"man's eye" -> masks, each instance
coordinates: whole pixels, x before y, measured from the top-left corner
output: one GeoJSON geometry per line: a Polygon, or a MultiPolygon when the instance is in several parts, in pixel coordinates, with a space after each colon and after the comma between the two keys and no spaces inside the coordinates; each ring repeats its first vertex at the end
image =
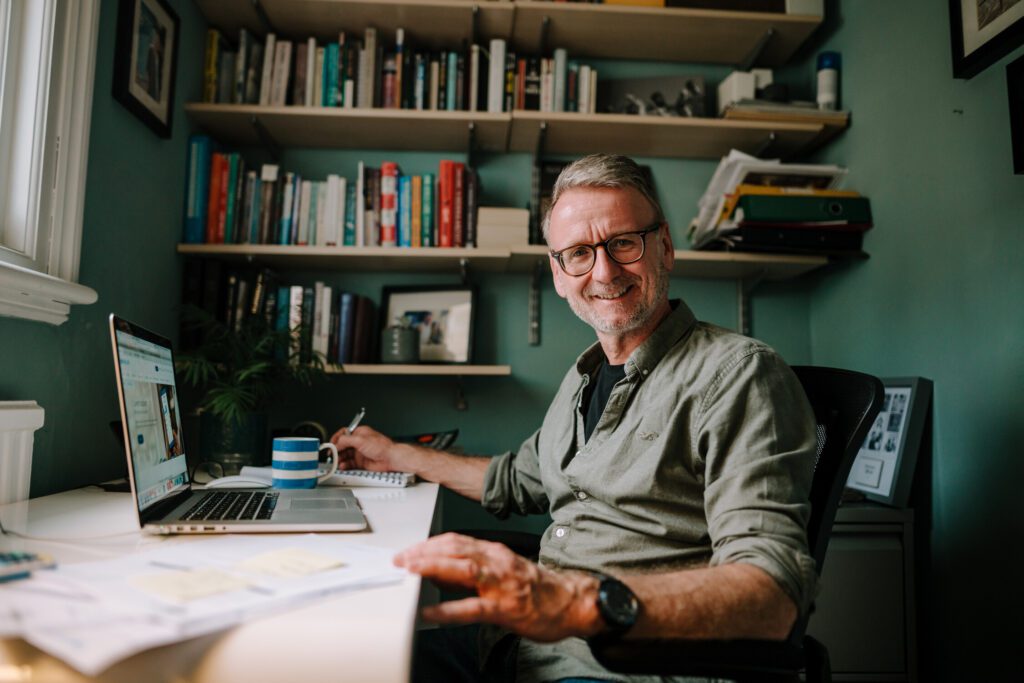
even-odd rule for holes
{"type": "Polygon", "coordinates": [[[611,249],[621,250],[628,249],[634,246],[634,241],[629,238],[624,237],[614,239],[608,244],[611,249]]]}
{"type": "Polygon", "coordinates": [[[570,259],[576,260],[581,259],[588,258],[590,250],[586,247],[577,247],[569,249],[566,255],[570,259]]]}

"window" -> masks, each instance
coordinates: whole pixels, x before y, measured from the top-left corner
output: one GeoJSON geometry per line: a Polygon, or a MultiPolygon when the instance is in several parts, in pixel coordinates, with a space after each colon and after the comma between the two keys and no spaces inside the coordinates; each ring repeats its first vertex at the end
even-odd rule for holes
{"type": "Polygon", "coordinates": [[[99,0],[0,0],[0,314],[59,324],[66,321],[71,305],[91,303],[97,300],[96,292],[77,283],[99,4],[99,0]]]}

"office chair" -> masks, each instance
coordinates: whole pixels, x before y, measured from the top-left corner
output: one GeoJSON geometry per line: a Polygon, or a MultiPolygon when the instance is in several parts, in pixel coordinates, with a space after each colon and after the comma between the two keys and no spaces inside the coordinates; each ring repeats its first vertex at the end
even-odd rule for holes
{"type": "MultiPolygon", "coordinates": [[[[591,650],[599,662],[610,670],[625,673],[726,678],[742,683],[746,681],[797,681],[801,670],[805,671],[807,683],[829,683],[831,674],[827,650],[820,642],[805,634],[807,619],[806,615],[795,624],[789,637],[783,641],[748,640],[618,639],[597,638],[590,641],[591,650]]],[[[809,549],[820,577],[836,511],[853,461],[882,403],[884,393],[882,383],[875,377],[851,371],[820,367],[798,366],[793,369],[804,389],[815,415],[817,436],[817,457],[810,495],[811,513],[808,525],[809,549]]],[[[502,542],[521,555],[535,559],[539,551],[539,537],[525,532],[475,530],[461,532],[486,540],[502,542]]]]}
{"type": "MultiPolygon", "coordinates": [[[[832,679],[826,647],[805,632],[808,620],[806,615],[795,624],[789,637],[783,641],[748,640],[744,639],[728,641],[671,639],[594,639],[590,649],[601,664],[613,671],[643,674],[705,676],[742,681],[799,681],[799,671],[804,670],[808,683],[828,683],[832,679]]],[[[808,525],[809,549],[820,577],[837,508],[853,461],[883,401],[883,386],[876,377],[846,370],[818,367],[800,366],[793,368],[807,395],[815,415],[817,426],[817,457],[810,495],[811,513],[808,525]]]]}

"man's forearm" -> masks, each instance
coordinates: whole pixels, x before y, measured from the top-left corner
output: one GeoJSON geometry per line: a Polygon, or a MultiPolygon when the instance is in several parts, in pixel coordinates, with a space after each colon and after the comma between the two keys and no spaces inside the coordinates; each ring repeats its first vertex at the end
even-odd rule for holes
{"type": "Polygon", "coordinates": [[[696,638],[721,639],[749,638],[782,640],[787,637],[798,615],[797,606],[767,573],[753,565],[738,563],[662,574],[624,576],[622,580],[637,594],[643,606],[641,617],[626,637],[696,638]]]}
{"type": "Polygon", "coordinates": [[[487,457],[464,456],[408,444],[403,444],[396,447],[396,452],[391,458],[400,463],[403,470],[414,472],[418,476],[426,480],[436,482],[470,499],[478,501],[482,498],[485,474],[490,461],[487,457]]]}

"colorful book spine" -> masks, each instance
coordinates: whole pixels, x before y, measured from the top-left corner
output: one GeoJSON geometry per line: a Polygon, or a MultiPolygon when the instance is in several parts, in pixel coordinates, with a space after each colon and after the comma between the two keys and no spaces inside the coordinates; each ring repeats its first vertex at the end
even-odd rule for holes
{"type": "Polygon", "coordinates": [[[204,59],[203,102],[212,103],[217,102],[218,88],[218,71],[223,38],[221,33],[216,29],[208,29],[204,59]]]}
{"type": "Polygon", "coordinates": [[[436,238],[435,199],[435,174],[424,174],[422,177],[422,191],[421,200],[422,208],[421,231],[421,242],[423,247],[431,247],[437,244],[436,238]]]}
{"type": "Polygon", "coordinates": [[[465,194],[464,185],[465,167],[462,162],[453,162],[452,169],[452,246],[461,247],[466,246],[465,235],[465,220],[464,211],[465,194]]]}
{"type": "Polygon", "coordinates": [[[410,210],[410,217],[411,247],[419,247],[423,246],[422,239],[422,203],[423,177],[419,175],[411,176],[410,202],[409,206],[410,210]]]}
{"type": "Polygon", "coordinates": [[[236,207],[237,207],[236,196],[238,192],[240,155],[237,153],[230,153],[227,155],[228,169],[228,182],[226,190],[225,203],[224,238],[224,243],[235,243],[235,231],[236,207]]]}
{"type": "Polygon", "coordinates": [[[326,81],[326,90],[324,106],[333,107],[338,107],[341,103],[341,94],[339,78],[339,47],[338,43],[330,43],[325,47],[324,68],[327,76],[326,81]]]}
{"type": "Polygon", "coordinates": [[[410,176],[403,175],[398,177],[398,246],[405,247],[412,247],[412,188],[410,176]]]}
{"type": "Polygon", "coordinates": [[[210,168],[212,148],[212,139],[205,135],[192,135],[189,139],[185,212],[183,239],[185,243],[197,244],[204,242],[210,177],[210,168]]]}
{"type": "Polygon", "coordinates": [[[339,297],[338,312],[338,325],[336,331],[338,342],[338,353],[335,359],[337,363],[344,364],[353,362],[353,349],[356,307],[356,295],[350,292],[342,292],[339,297]]]}
{"type": "Polygon", "coordinates": [[[454,247],[454,215],[453,211],[454,191],[454,162],[450,160],[441,160],[439,165],[438,184],[438,238],[437,245],[441,247],[454,247]]]}
{"type": "Polygon", "coordinates": [[[380,169],[380,246],[397,246],[397,186],[399,174],[398,165],[394,162],[383,162],[380,169]]]}

